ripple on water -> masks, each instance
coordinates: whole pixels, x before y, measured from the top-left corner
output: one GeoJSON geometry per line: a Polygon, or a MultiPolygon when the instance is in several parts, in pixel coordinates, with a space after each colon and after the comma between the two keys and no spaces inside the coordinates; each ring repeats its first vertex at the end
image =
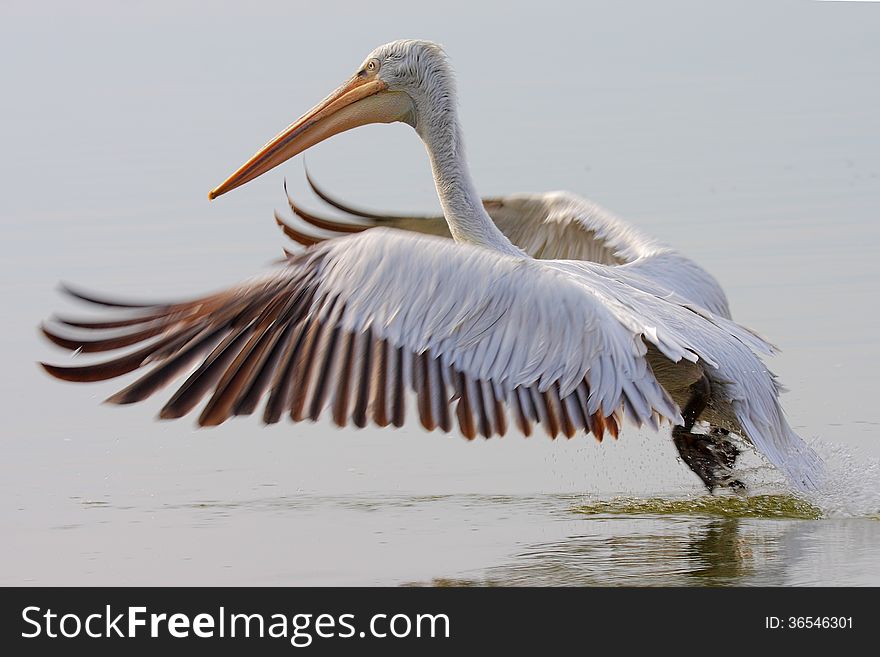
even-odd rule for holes
{"type": "Polygon", "coordinates": [[[823,516],[822,509],[792,495],[720,496],[703,495],[699,497],[685,498],[651,498],[619,497],[603,500],[598,500],[576,506],[572,512],[587,515],[645,515],[712,516],[732,518],[766,518],[817,519],[823,516]]]}

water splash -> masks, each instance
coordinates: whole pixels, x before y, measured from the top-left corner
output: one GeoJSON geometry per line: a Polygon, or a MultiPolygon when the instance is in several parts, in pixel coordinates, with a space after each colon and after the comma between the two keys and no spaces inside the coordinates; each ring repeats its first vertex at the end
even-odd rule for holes
{"type": "Polygon", "coordinates": [[[880,459],[868,455],[856,447],[824,442],[816,438],[811,445],[826,463],[826,480],[822,489],[804,497],[811,503],[820,508],[825,516],[834,517],[880,517],[880,459]]]}
{"type": "MultiPolygon", "coordinates": [[[[745,483],[751,499],[757,500],[757,509],[766,500],[773,497],[795,499],[816,509],[819,514],[814,517],[875,518],[880,519],[880,460],[856,446],[827,442],[814,437],[809,443],[825,463],[825,480],[820,490],[808,493],[795,490],[787,483],[781,473],[751,448],[742,445],[735,472],[736,478],[745,483]]],[[[717,511],[723,516],[725,507],[735,514],[740,510],[735,501],[725,501],[717,511]]]]}
{"type": "Polygon", "coordinates": [[[809,443],[825,462],[826,476],[822,489],[811,493],[795,492],[787,485],[779,472],[751,449],[744,449],[734,474],[747,485],[748,496],[728,494],[687,497],[617,497],[587,502],[574,508],[575,513],[590,515],[604,514],[619,515],[659,515],[712,516],[734,518],[784,518],[795,519],[850,518],[880,519],[880,459],[866,453],[858,447],[827,442],[815,438],[809,443]]]}

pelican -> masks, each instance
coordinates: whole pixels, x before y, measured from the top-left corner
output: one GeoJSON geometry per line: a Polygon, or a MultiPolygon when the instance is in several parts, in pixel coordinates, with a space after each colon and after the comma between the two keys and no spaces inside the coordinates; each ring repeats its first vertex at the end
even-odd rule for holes
{"type": "Polygon", "coordinates": [[[650,277],[638,263],[608,264],[569,259],[537,260],[515,245],[496,227],[479,198],[465,159],[453,76],[442,48],[431,42],[402,39],[376,48],[345,83],[274,138],[208,195],[212,200],[248,182],[331,136],[370,123],[404,122],[412,126],[425,144],[451,240],[383,227],[326,240],[287,257],[280,268],[221,291],[184,302],[136,303],[104,298],[68,288],[73,296],[117,311],[106,319],[58,318],[42,332],[61,347],[86,353],[134,348],[109,360],[76,366],[41,365],[56,378],[78,382],[108,380],[151,365],[150,369],[106,401],[122,404],[141,401],[172,382],[183,380],[159,413],[164,419],[186,416],[208,395],[197,420],[200,426],[218,425],[233,415],[251,415],[263,399],[263,422],[318,420],[327,408],[337,426],[403,426],[411,405],[425,430],[452,431],[455,424],[465,437],[505,435],[509,419],[528,437],[537,423],[551,436],[588,432],[600,439],[606,431],[616,438],[624,419],[638,426],[672,424],[675,439],[689,443],[684,460],[710,490],[740,485],[731,473],[735,454],[693,431],[698,422],[739,435],[783,473],[793,487],[806,491],[819,487],[824,469],[819,458],[788,424],[778,400],[780,387],[759,356],[773,351],[759,336],[650,277]]]}

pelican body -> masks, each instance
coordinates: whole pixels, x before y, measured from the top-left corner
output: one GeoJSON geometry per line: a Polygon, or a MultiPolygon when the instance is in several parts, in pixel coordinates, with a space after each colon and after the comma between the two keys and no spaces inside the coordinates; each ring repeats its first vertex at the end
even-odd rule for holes
{"type": "Polygon", "coordinates": [[[709,488],[738,485],[730,470],[736,455],[691,432],[699,420],[742,437],[780,469],[794,488],[810,490],[821,484],[822,461],[790,428],[779,404],[777,383],[758,355],[773,351],[764,340],[729,319],[725,303],[701,304],[649,272],[648,257],[625,264],[566,259],[535,259],[509,239],[490,218],[476,190],[465,159],[453,77],[442,49],[432,42],[404,40],[378,47],[343,85],[274,138],[209,194],[213,199],[257,177],[332,135],[369,123],[406,122],[425,143],[450,239],[383,227],[326,240],[287,257],[279,269],[229,289],[189,301],[159,304],[132,304],[72,291],[74,295],[119,311],[104,321],[56,318],[66,329],[44,325],[44,334],[62,347],[88,352],[135,348],[110,360],[70,368],[43,364],[51,375],[74,382],[109,379],[150,366],[149,370],[108,400],[119,404],[140,401],[172,382],[184,379],[159,414],[165,419],[186,416],[208,395],[198,419],[200,425],[216,425],[235,415],[251,415],[263,401],[263,421],[318,419],[327,408],[338,426],[403,426],[410,405],[426,430],[459,431],[468,438],[506,434],[510,421],[526,436],[539,423],[551,436],[583,432],[617,435],[624,418],[637,425],[671,423],[676,439],[694,443],[681,456],[709,488]]]}

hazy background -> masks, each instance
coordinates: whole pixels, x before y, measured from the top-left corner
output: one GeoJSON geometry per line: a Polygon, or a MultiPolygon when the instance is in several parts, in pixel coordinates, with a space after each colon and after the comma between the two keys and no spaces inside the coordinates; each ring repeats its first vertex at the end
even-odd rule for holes
{"type": "MultiPolygon", "coordinates": [[[[563,570],[544,580],[527,567],[549,552],[608,566],[605,583],[670,582],[666,565],[708,558],[705,546],[748,544],[753,555],[777,545],[747,576],[737,570],[721,583],[879,583],[876,520],[720,525],[710,519],[588,521],[570,512],[581,496],[699,494],[698,480],[677,462],[668,437],[626,431],[618,443],[509,438],[473,443],[412,428],[400,431],[336,431],[325,424],[262,427],[252,418],[196,433],[190,421],[155,423],[159,402],[124,409],[100,405],[116,383],[79,387],[50,380],[33,363],[69,358],[37,338],[37,323],[68,304],[54,290],[59,279],[122,296],[179,297],[221,287],[263,270],[285,243],[271,217],[284,203],[282,177],[308,207],[316,207],[303,182],[301,157],[211,204],[206,194],[273,135],[352,73],[372,47],[397,38],[427,38],[444,43],[458,74],[462,117],[473,174],[483,194],[564,189],[588,196],[698,260],[717,276],[729,295],[735,316],[785,349],[770,365],[791,390],[783,399],[792,422],[803,435],[849,452],[856,477],[879,454],[877,393],[880,176],[880,3],[806,2],[331,2],[130,2],[29,3],[5,0],[0,8],[2,277],[3,339],[0,343],[3,457],[0,469],[1,583],[283,583],[397,583],[442,577],[559,583],[571,574],[563,570]],[[659,546],[656,579],[632,567],[659,546]],[[504,564],[526,565],[526,575],[511,576],[504,564]]],[[[357,204],[398,211],[436,211],[437,204],[424,148],[408,126],[370,126],[323,143],[308,154],[311,171],[326,188],[357,204]]]]}

